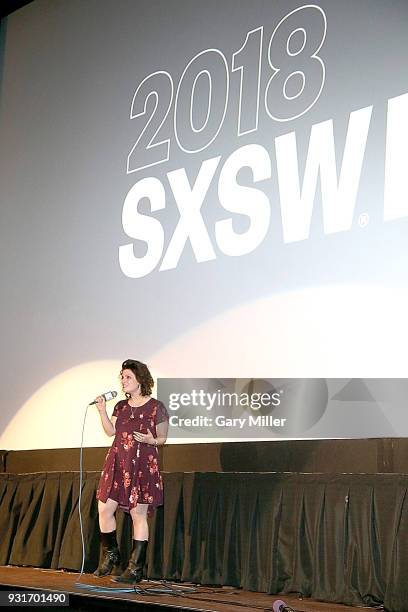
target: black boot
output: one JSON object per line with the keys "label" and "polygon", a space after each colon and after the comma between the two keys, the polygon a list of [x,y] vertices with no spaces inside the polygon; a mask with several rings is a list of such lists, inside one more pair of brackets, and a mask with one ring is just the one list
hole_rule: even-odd
{"label": "black boot", "polygon": [[132,584],[138,583],[142,580],[144,567],[146,560],[146,554],[148,541],[133,540],[133,548],[127,569],[119,576],[112,578],[113,581],[118,582]]}
{"label": "black boot", "polygon": [[100,537],[102,546],[102,553],[98,568],[94,573],[94,576],[99,577],[105,576],[111,573],[115,567],[116,572],[120,571],[120,554],[116,538],[116,530],[109,533],[100,533]]}

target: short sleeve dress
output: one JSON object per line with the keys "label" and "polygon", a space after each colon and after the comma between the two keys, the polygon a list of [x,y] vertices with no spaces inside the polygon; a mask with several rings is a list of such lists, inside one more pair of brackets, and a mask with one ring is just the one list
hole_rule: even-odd
{"label": "short sleeve dress", "polygon": [[150,398],[145,404],[139,407],[131,407],[127,399],[119,401],[116,405],[112,415],[117,417],[115,438],[106,456],[96,495],[98,500],[106,503],[108,498],[115,500],[123,511],[128,512],[138,504],[148,504],[148,514],[155,508],[163,504],[163,485],[158,462],[158,451],[157,447],[136,441],[132,434],[137,431],[146,434],[150,430],[155,438],[157,435],[156,426],[169,418],[164,404],[155,398]]}

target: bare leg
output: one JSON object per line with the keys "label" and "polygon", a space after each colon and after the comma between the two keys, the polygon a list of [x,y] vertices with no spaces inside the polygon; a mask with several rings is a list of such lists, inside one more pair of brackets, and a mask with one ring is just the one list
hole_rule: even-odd
{"label": "bare leg", "polygon": [[99,524],[101,533],[110,533],[116,529],[116,525],[115,512],[118,506],[118,503],[112,499],[108,498],[106,502],[98,501]]}
{"label": "bare leg", "polygon": [[147,518],[148,504],[137,504],[135,508],[131,509],[130,512],[132,518],[133,524],[133,539],[140,541],[147,541],[149,536]]}

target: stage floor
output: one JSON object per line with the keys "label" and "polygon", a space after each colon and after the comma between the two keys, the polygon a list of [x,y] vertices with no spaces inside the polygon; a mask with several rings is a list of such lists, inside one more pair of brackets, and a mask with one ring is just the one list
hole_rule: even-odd
{"label": "stage floor", "polygon": [[[137,586],[144,589],[173,587],[185,591],[175,595],[160,593],[153,594],[119,593],[113,589],[127,586],[113,583],[109,577],[98,579],[91,574],[82,574],[80,584],[107,588],[113,591],[97,593],[78,585],[79,573],[27,567],[0,566],[0,580],[1,590],[41,590],[55,592],[63,592],[70,595],[70,607],[44,608],[51,610],[93,610],[108,609],[111,605],[116,607],[120,601],[120,611],[132,609],[136,612],[152,612],[165,609],[201,612],[235,612],[272,611],[275,600],[282,599],[297,612],[340,612],[358,608],[321,602],[290,596],[271,595],[226,587],[212,587],[195,585],[187,583],[177,583],[153,581],[143,581]],[[361,609],[373,609],[358,607]]]}

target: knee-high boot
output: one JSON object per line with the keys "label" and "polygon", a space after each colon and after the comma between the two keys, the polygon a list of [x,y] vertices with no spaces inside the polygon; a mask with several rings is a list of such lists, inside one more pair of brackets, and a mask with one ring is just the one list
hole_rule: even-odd
{"label": "knee-high boot", "polygon": [[133,546],[131,555],[128,566],[124,572],[119,576],[112,578],[113,581],[118,582],[132,584],[138,583],[142,580],[144,567],[146,560],[146,556],[148,541],[133,540]]}
{"label": "knee-high boot", "polygon": [[100,536],[102,548],[102,556],[101,554],[99,565],[97,569],[94,573],[94,576],[99,577],[105,576],[111,573],[114,567],[117,573],[121,571],[120,564],[120,554],[116,538],[116,529],[112,532],[106,533],[100,533]]}

